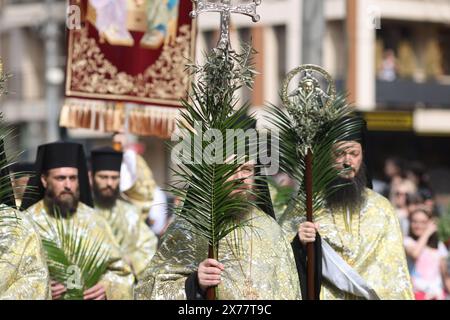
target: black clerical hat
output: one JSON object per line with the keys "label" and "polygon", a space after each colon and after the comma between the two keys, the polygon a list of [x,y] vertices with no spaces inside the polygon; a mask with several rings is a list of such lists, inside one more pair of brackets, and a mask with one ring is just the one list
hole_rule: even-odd
{"label": "black clerical hat", "polygon": [[34,165],[36,174],[30,178],[21,206],[21,210],[25,210],[42,199],[43,199],[45,193],[45,189],[42,184],[41,179],[41,175],[47,171],[55,168],[70,167],[78,169],[78,177],[80,196],[80,201],[89,206],[93,207],[93,204],[88,175],[87,165],[83,148],[81,144],[69,142],[57,142],[41,145],[38,148],[36,160]]}
{"label": "black clerical hat", "polygon": [[367,187],[371,189],[373,188],[372,179],[372,172],[370,152],[368,136],[368,132],[367,123],[362,117],[358,116],[354,116],[352,117],[348,116],[339,120],[339,123],[343,124],[348,121],[355,120],[355,119],[360,122],[360,130],[357,131],[344,137],[341,141],[356,141],[360,143],[362,148],[363,154],[363,159],[365,166],[367,183]]}
{"label": "black clerical hat", "polygon": [[92,171],[95,172],[105,170],[116,171],[120,171],[122,162],[123,154],[124,153],[116,151],[110,147],[101,147],[103,148],[98,148],[91,151],[91,163]]}
{"label": "black clerical hat", "polygon": [[19,173],[21,172],[29,174],[34,172],[34,163],[32,162],[17,162],[12,165],[11,164],[10,171],[13,173]]}

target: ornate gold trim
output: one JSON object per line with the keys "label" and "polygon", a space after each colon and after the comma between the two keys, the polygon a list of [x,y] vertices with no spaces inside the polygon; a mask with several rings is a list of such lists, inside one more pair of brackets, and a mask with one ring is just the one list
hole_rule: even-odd
{"label": "ornate gold trim", "polygon": [[191,86],[189,75],[185,70],[186,57],[193,58],[195,48],[196,24],[190,25],[181,25],[174,46],[168,45],[163,47],[163,51],[157,60],[142,73],[136,76],[131,76],[124,72],[119,72],[115,66],[105,58],[94,39],[88,37],[87,28],[77,31],[69,31],[69,47],[68,58],[67,71],[66,96],[71,97],[89,98],[118,101],[127,101],[160,105],[181,106],[180,99],[186,98]]}

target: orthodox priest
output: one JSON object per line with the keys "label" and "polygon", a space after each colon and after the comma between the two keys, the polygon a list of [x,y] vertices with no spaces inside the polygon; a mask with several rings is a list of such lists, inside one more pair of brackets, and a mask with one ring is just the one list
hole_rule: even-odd
{"label": "orthodox priest", "polygon": [[371,184],[368,167],[368,159],[366,141],[366,129],[364,125],[359,133],[350,136],[334,145],[334,159],[337,169],[342,172],[330,187],[339,187],[327,197],[325,209],[314,213],[314,223],[307,222],[304,213],[289,207],[279,221],[282,227],[293,241],[292,244],[304,293],[307,279],[305,273],[306,252],[305,247],[307,243],[314,242],[316,255],[316,296],[320,291],[320,299],[412,299],[413,295],[399,223],[393,208],[387,199],[368,188]]}
{"label": "orthodox priest", "polygon": [[270,197],[266,182],[259,178],[257,186],[252,185],[255,178],[255,165],[247,161],[231,179],[243,179],[246,188],[239,190],[236,196],[254,197],[249,192],[254,188],[257,198],[253,199],[258,204],[257,208],[250,208],[240,216],[242,220],[250,221],[250,225],[237,229],[234,235],[230,234],[220,241],[217,260],[213,259],[205,259],[205,255],[208,251],[208,242],[191,231],[192,227],[179,217],[169,226],[159,250],[150,264],[143,280],[139,282],[135,290],[135,299],[166,299],[190,300],[205,299],[206,288],[217,286],[220,299],[239,300],[243,299],[250,300],[262,299],[279,300],[296,300],[301,299],[298,276],[295,267],[295,262],[290,245],[281,229],[275,220],[273,210],[270,205]]}
{"label": "orthodox priest", "polygon": [[[107,222],[92,209],[93,204],[89,182],[86,162],[82,145],[76,143],[62,142],[56,142],[39,146],[35,165],[36,175],[31,178],[28,184],[28,188],[33,188],[32,192],[27,189],[25,194],[21,209],[26,211],[40,227],[41,236],[46,237],[52,234],[50,230],[55,229],[57,219],[70,219],[87,233],[87,238],[95,239],[101,236],[103,240],[103,248],[109,251],[109,264],[106,271],[98,283],[84,292],[84,299],[130,299],[132,295],[132,289],[134,278],[129,267],[121,258],[119,246]],[[66,285],[52,281],[52,299],[59,299],[66,291]]]}
{"label": "orthodox priest", "polygon": [[140,275],[152,258],[156,251],[157,247],[158,239],[148,226],[141,220],[139,208],[118,198],[121,190],[119,190],[120,174],[123,154],[109,147],[92,150],[91,154],[93,194],[96,213],[102,216],[109,224],[121,248],[122,256],[127,263],[131,266],[136,278]]}
{"label": "orthodox priest", "polygon": [[30,217],[12,208],[15,204],[11,185],[7,182],[10,178],[5,153],[3,149],[3,140],[0,140],[0,183],[1,181],[0,197],[0,300],[41,300],[50,298],[50,287],[49,275],[40,237],[36,227]]}
{"label": "orthodox priest", "polygon": [[121,196],[123,199],[139,208],[140,219],[145,222],[148,220],[149,211],[154,203],[154,195],[156,187],[156,183],[153,177],[153,173],[149,166],[143,157],[127,143],[127,136],[122,132],[116,132],[113,136],[113,146],[116,151],[123,151],[123,159],[121,169],[120,186]]}

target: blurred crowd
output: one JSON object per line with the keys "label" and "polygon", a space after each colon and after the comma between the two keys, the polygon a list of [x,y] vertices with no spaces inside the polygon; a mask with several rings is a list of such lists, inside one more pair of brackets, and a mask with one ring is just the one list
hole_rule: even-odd
{"label": "blurred crowd", "polygon": [[436,203],[435,195],[430,185],[426,169],[422,163],[414,161],[408,162],[396,157],[387,158],[384,165],[385,181],[374,181],[374,190],[383,195],[390,200],[397,213],[404,238],[404,244],[416,300],[437,300],[450,299],[450,261],[448,251],[450,244],[450,235],[447,231],[450,227],[449,212]]}

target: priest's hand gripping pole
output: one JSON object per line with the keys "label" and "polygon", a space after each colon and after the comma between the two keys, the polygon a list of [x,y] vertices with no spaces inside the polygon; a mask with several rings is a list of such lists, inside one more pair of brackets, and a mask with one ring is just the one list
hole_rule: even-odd
{"label": "priest's hand gripping pole", "polygon": [[[261,0],[253,0],[253,3],[232,5],[230,0],[222,0],[218,2],[212,2],[208,0],[192,0],[195,9],[190,14],[191,18],[197,18],[201,13],[212,12],[220,13],[221,20],[220,25],[220,38],[216,48],[225,51],[231,51],[230,38],[230,21],[232,13],[241,14],[251,17],[253,22],[258,22],[260,18],[256,11],[256,7],[261,4]],[[208,249],[208,258],[215,259],[217,260],[218,256],[218,249],[210,245]],[[216,292],[216,287],[207,288],[207,300],[216,300],[217,295]]]}
{"label": "priest's hand gripping pole", "polygon": [[[332,78],[325,70],[318,66],[307,64],[294,69],[288,73],[282,87],[282,94],[283,104],[293,119],[294,126],[297,133],[297,158],[304,162],[304,175],[299,179],[298,183],[304,186],[306,217],[308,222],[313,222],[313,208],[314,204],[313,185],[313,171],[314,161],[313,146],[315,145],[316,135],[320,127],[321,120],[312,118],[323,117],[318,110],[326,107],[330,107],[336,96],[336,90],[334,82]],[[314,248],[314,243],[307,243],[307,300],[315,300],[316,292],[321,288],[315,288],[315,264],[317,263]],[[313,72],[319,74],[328,83],[328,87],[325,91],[321,89],[320,82],[313,76]],[[300,75],[300,80],[298,86],[293,92],[289,92],[289,86],[294,77]]]}
{"label": "priest's hand gripping pole", "polygon": [[[305,164],[305,175],[306,197],[306,216],[308,222],[313,222],[313,193],[312,176],[313,156],[310,148],[308,148]],[[315,260],[314,243],[311,242],[307,244],[307,296],[308,300],[315,300],[315,288],[314,284],[315,272]]]}

